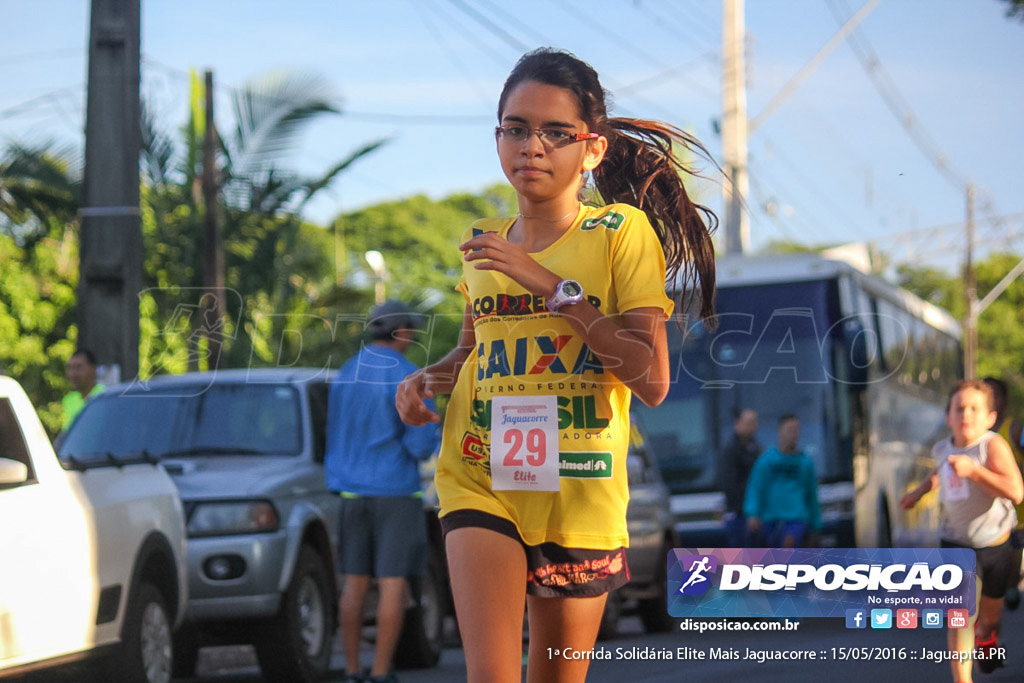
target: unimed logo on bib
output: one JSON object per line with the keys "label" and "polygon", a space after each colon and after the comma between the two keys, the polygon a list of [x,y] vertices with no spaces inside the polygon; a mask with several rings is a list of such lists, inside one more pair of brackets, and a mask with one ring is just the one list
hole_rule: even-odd
{"label": "unimed logo on bib", "polygon": [[956,548],[880,549],[872,548],[788,549],[678,548],[670,551],[667,558],[668,612],[677,617],[844,617],[848,610],[901,609],[965,609],[973,614],[975,610],[975,555],[972,549]]}

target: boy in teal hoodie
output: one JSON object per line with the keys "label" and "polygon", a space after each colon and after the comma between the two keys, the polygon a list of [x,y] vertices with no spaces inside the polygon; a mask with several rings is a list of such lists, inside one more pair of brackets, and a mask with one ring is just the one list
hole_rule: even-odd
{"label": "boy in teal hoodie", "polygon": [[756,460],[751,472],[744,501],[744,511],[753,546],[759,538],[766,547],[803,547],[805,534],[817,535],[822,527],[817,492],[817,480],[812,459],[798,447],[800,428],[799,420],[793,413],[780,416],[778,431],[778,445],[770,448]]}

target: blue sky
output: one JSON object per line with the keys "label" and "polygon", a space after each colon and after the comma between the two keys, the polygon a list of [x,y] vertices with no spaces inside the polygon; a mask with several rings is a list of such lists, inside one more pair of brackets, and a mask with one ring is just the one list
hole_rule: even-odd
{"label": "blue sky", "polygon": [[[522,51],[541,45],[564,47],[593,64],[616,99],[613,113],[665,120],[693,131],[717,155],[721,146],[712,124],[721,114],[721,8],[718,0],[525,0],[512,4],[489,0],[290,0],[142,0],[143,91],[168,129],[184,123],[189,69],[213,69],[218,85],[218,126],[230,127],[229,91],[273,70],[317,73],[333,87],[345,113],[312,126],[288,165],[313,175],[367,141],[387,136],[393,142],[342,177],[308,210],[311,218],[323,222],[348,209],[422,193],[437,199],[453,192],[474,192],[503,180],[494,152],[495,103],[504,78]],[[816,244],[869,240],[898,258],[938,264],[961,252],[966,180],[978,187],[978,233],[986,248],[1022,250],[1024,227],[1024,173],[1019,159],[1024,151],[1024,91],[1019,70],[1024,61],[1024,23],[1005,18],[1005,3],[997,0],[883,0],[860,25],[857,38],[877,56],[876,68],[898,110],[914,118],[910,133],[902,126],[848,43],[841,44],[750,137],[752,247],[777,239]],[[0,0],[0,141],[56,139],[82,144],[89,3],[85,0]],[[748,114],[752,120],[834,35],[840,26],[833,10],[850,17],[863,3],[859,0],[747,0],[748,64]],[[718,188],[708,183],[700,199],[714,208],[721,206]],[[913,142],[912,135],[927,139],[928,155]],[[939,154],[947,171],[936,168]]]}

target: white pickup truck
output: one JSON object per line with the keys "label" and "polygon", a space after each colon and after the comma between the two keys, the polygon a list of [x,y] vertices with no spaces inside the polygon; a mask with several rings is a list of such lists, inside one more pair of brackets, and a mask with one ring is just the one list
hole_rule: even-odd
{"label": "white pickup truck", "polygon": [[62,462],[58,459],[30,401],[20,385],[11,378],[0,376],[0,679],[82,660],[76,667],[98,673],[100,679],[136,683],[167,683],[171,680],[172,632],[184,616],[187,594],[183,509],[172,481],[163,469],[144,454],[128,458],[96,453]]}

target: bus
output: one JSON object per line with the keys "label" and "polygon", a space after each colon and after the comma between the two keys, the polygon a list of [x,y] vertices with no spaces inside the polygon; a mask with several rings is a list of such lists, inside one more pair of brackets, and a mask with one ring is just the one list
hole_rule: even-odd
{"label": "bus", "polygon": [[635,407],[671,492],[677,533],[685,547],[725,547],[724,496],[720,490],[717,455],[732,435],[734,417],[745,408],[759,413],[758,441],[764,448],[776,444],[778,417],[791,412],[801,420],[800,447],[813,458],[818,479],[823,528],[819,542],[825,547],[924,547],[938,544],[938,502],[934,491],[911,511],[899,510],[899,498],[932,470],[931,445],[948,434],[945,422],[947,392],[962,375],[961,327],[950,314],[842,260],[811,253],[776,256],[729,256],[719,258],[715,326],[693,321],[679,312],[667,323],[672,381],[666,400],[657,408]]}

